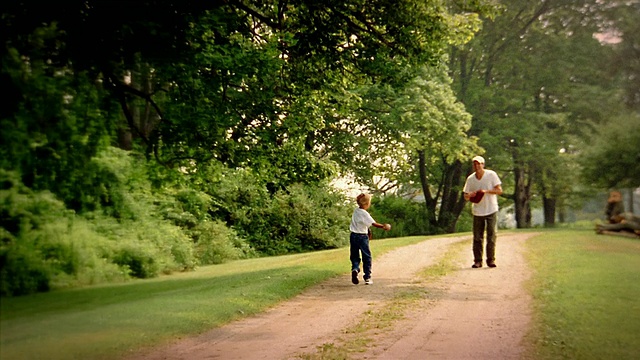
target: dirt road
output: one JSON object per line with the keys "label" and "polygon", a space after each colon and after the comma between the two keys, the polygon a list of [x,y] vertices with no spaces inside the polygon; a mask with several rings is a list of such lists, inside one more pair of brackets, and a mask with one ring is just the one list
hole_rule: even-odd
{"label": "dirt road", "polygon": [[[499,234],[497,248],[497,268],[472,269],[471,236],[433,239],[376,257],[374,241],[373,285],[352,285],[349,273],[321,284],[259,316],[242,320],[193,338],[185,339],[145,354],[136,354],[134,360],[165,359],[286,359],[317,358],[320,351],[338,348],[353,359],[519,359],[523,353],[522,341],[530,321],[530,298],[523,287],[529,273],[523,258],[523,243],[534,234]],[[454,262],[457,270],[435,281],[426,281],[419,276],[420,270],[437,263],[448,249],[458,249]],[[413,301],[403,301],[401,294],[413,294]],[[382,322],[374,316],[388,311],[394,313],[382,316]],[[356,351],[348,351],[359,341]],[[344,256],[348,259],[348,248]]]}

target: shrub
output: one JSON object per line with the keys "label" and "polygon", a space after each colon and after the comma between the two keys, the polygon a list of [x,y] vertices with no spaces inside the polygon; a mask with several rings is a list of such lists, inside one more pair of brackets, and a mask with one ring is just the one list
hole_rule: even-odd
{"label": "shrub", "polygon": [[255,198],[238,199],[236,209],[231,215],[231,222],[240,234],[246,237],[251,246],[259,252],[266,255],[274,255],[335,248],[346,245],[348,241],[348,231],[349,211],[344,205],[344,196],[326,186],[309,186],[299,184],[290,186],[285,190],[277,191],[273,196],[269,196],[267,191],[254,193],[265,195]]}
{"label": "shrub", "polygon": [[156,253],[154,248],[150,246],[146,246],[137,243],[135,244],[129,244],[122,247],[113,255],[113,262],[127,269],[130,275],[139,278],[148,278],[155,277],[159,274],[160,266],[156,261]]}
{"label": "shrub", "polygon": [[[151,218],[146,215],[135,221],[117,221],[112,218],[104,216],[96,216],[91,220],[93,230],[110,240],[106,256],[115,263],[121,265],[127,265],[127,259],[136,262],[141,259],[148,258],[153,258],[154,267],[149,269],[154,271],[131,272],[131,276],[147,278],[161,273],[168,274],[174,271],[180,271],[194,269],[196,262],[193,251],[193,244],[189,237],[177,227],[167,222]],[[146,264],[147,260],[143,260],[141,264]],[[129,266],[130,271],[135,270]]]}
{"label": "shrub", "polygon": [[34,193],[21,183],[17,174],[0,170],[0,181],[3,185],[0,191],[0,225],[2,236],[2,242],[0,246],[0,272],[1,276],[0,295],[19,295],[48,290],[54,269],[49,266],[37,241],[39,236],[26,237],[25,235],[31,233],[43,233],[46,224],[60,220],[66,213],[63,203],[56,200],[50,192]]}
{"label": "shrub", "polygon": [[372,205],[370,209],[370,213],[375,220],[380,223],[391,223],[393,228],[389,231],[380,231],[375,233],[374,237],[384,238],[391,237],[422,235],[427,235],[431,234],[435,231],[427,221],[427,211],[424,203],[393,195],[388,195],[384,196],[376,196],[372,197]]}
{"label": "shrub", "polygon": [[219,221],[208,221],[199,224],[191,233],[193,238],[196,243],[195,251],[200,265],[219,264],[229,260],[233,260],[253,256],[254,252],[244,240],[238,236],[236,232],[228,227],[223,223]]}
{"label": "shrub", "polygon": [[17,175],[2,171],[0,175],[0,182],[3,186],[0,191],[1,237],[0,250],[1,296],[19,295],[56,288],[125,280],[131,276],[146,278],[178,270],[194,269],[196,262],[191,239],[177,227],[153,216],[154,208],[144,197],[137,194],[124,194],[132,199],[138,197],[139,201],[131,200],[129,208],[136,211],[139,220],[116,219],[100,211],[85,214],[90,221],[66,209],[64,203],[47,191],[35,192],[24,186]]}
{"label": "shrub", "polygon": [[26,247],[16,245],[10,246],[3,245],[0,249],[0,296],[15,296],[22,295],[49,290],[50,286],[51,273],[42,259],[30,249]]}
{"label": "shrub", "polygon": [[112,253],[106,239],[89,228],[88,223],[73,212],[66,210],[64,204],[48,192],[34,192],[24,186],[15,174],[0,171],[0,181],[4,185],[0,193],[0,210],[2,214],[0,226],[0,270],[2,274],[0,294],[4,296],[21,295],[55,288],[84,285],[109,281],[121,281],[127,278],[118,266],[108,261]]}

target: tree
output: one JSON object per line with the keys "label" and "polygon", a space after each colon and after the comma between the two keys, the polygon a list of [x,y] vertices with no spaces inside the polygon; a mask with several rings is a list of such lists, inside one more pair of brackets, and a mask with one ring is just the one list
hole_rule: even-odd
{"label": "tree", "polygon": [[406,92],[407,96],[400,98],[398,108],[402,113],[401,118],[412,123],[412,128],[415,133],[408,137],[406,141],[414,167],[414,172],[419,180],[429,216],[431,225],[440,231],[454,232],[456,222],[465,204],[462,194],[462,183],[455,177],[447,177],[446,169],[467,158],[476,151],[475,140],[466,136],[471,124],[471,117],[460,102],[458,102],[450,86],[451,81],[444,67],[437,70],[425,71],[411,83]]}
{"label": "tree", "polygon": [[640,150],[638,138],[638,112],[640,108],[640,76],[639,47],[637,34],[639,30],[637,18],[640,13],[640,2],[636,1],[629,2],[615,2],[605,11],[605,16],[608,21],[599,34],[602,41],[612,47],[613,52],[610,56],[609,60],[608,74],[614,79],[613,83],[621,90],[614,98],[621,98],[626,108],[621,107],[613,113],[594,130],[592,136],[585,140],[585,151],[580,154],[580,163],[583,167],[582,174],[585,183],[593,186],[606,188],[621,187],[637,187],[639,176]]}
{"label": "tree", "polygon": [[617,118],[597,129],[595,140],[580,156],[580,163],[583,167],[582,174],[587,184],[603,188],[635,188],[640,186],[640,116],[636,114],[631,114],[625,117]]}
{"label": "tree", "polygon": [[[460,186],[443,177],[442,168],[463,158],[475,150],[475,140],[467,137],[465,133],[470,125],[470,116],[456,99],[451,89],[451,80],[448,76],[446,66],[422,66],[414,78],[401,87],[394,87],[388,84],[376,84],[362,88],[357,94],[363,105],[352,112],[353,116],[347,121],[336,124],[327,144],[331,145],[326,151],[329,156],[359,182],[380,193],[422,190],[428,215],[427,222],[434,231],[454,231],[457,218],[464,204],[460,190]],[[441,206],[443,199],[452,200],[456,207]]]}
{"label": "tree", "polygon": [[[30,1],[3,4],[0,28],[8,48],[15,50],[23,61],[41,61],[50,73],[63,71],[66,77],[73,78],[82,74],[106,91],[101,101],[105,104],[118,103],[122,114],[121,120],[106,119],[108,128],[120,128],[120,146],[127,148],[141,144],[149,154],[168,166],[189,167],[215,160],[231,168],[248,167],[259,169],[281,187],[299,181],[315,181],[330,174],[331,164],[319,159],[314,150],[325,147],[317,133],[349,116],[339,111],[352,109],[355,98],[341,96],[354,87],[375,82],[402,83],[401,70],[414,65],[439,62],[446,46],[453,39],[468,37],[475,15],[449,14],[439,1],[401,1],[375,0],[364,6],[358,1],[236,1],[217,2],[152,0],[136,2],[70,1],[63,6]],[[51,35],[44,43],[45,51],[35,51],[31,35],[44,27],[50,28]],[[22,98],[14,98],[8,109],[18,108]],[[8,82],[2,88],[19,88],[19,84]]]}
{"label": "tree", "polygon": [[640,41],[637,35],[640,30],[640,24],[637,20],[640,15],[640,2],[636,1],[622,2],[616,1],[609,9],[606,15],[609,20],[608,26],[603,28],[601,34],[607,41],[615,44],[615,53],[610,64],[614,74],[619,74],[625,104],[631,109],[635,111],[640,111],[640,61],[637,60],[640,58]]}
{"label": "tree", "polygon": [[602,15],[607,7],[596,1],[566,2],[531,2],[511,1],[504,4],[504,12],[493,22],[486,22],[482,32],[469,44],[452,50],[452,67],[460,97],[475,118],[469,134],[480,136],[480,143],[495,160],[492,164],[513,174],[504,178],[513,188],[513,194],[508,195],[515,203],[517,227],[529,227],[531,223],[531,206],[536,194],[543,198],[547,224],[553,224],[555,217],[555,204],[567,196],[568,187],[562,185],[562,181],[571,183],[577,179],[557,176],[557,167],[571,163],[578,144],[575,139],[588,133],[594,123],[604,121],[607,108],[602,104],[613,104],[610,83],[603,65],[609,48],[592,37],[602,26]]}

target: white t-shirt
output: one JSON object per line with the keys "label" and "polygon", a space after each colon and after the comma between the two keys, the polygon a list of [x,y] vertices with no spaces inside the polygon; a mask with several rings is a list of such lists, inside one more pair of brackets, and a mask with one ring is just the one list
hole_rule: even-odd
{"label": "white t-shirt", "polygon": [[[463,191],[466,193],[471,193],[480,190],[493,190],[497,185],[501,185],[501,181],[498,176],[494,171],[485,169],[481,179],[477,179],[475,172],[467,177]],[[497,195],[485,193],[485,195],[479,203],[472,203],[472,214],[475,216],[485,216],[493,214],[499,210]]]}
{"label": "white t-shirt", "polygon": [[350,231],[356,233],[363,234],[367,234],[369,228],[375,221],[367,211],[361,208],[356,208],[353,213],[350,226]]}

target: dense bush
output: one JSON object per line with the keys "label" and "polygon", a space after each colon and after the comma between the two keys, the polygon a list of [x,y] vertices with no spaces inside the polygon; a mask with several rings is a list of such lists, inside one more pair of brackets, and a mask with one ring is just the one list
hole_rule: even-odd
{"label": "dense bush", "polygon": [[268,199],[263,199],[263,206],[252,206],[244,207],[237,212],[234,227],[246,236],[252,247],[264,254],[273,255],[336,248],[348,244],[348,211],[340,205],[343,201],[340,195],[296,185],[291,187],[286,191],[280,191]]}
{"label": "dense bush", "polygon": [[51,288],[103,282],[127,278],[121,269],[106,260],[110,250],[107,240],[89,229],[87,223],[72,211],[67,210],[63,202],[57,199],[49,192],[33,192],[21,183],[17,174],[0,170],[0,182],[4,185],[0,191],[0,205],[2,242],[0,246],[0,295],[18,295],[47,290]]}
{"label": "dense bush", "polygon": [[343,195],[328,186],[293,184],[286,189],[271,193],[266,186],[261,186],[253,174],[241,170],[222,178],[210,188],[215,205],[212,210],[214,217],[223,220],[245,238],[252,248],[264,255],[274,255],[340,247],[348,244],[349,208],[345,206],[345,199]]}
{"label": "dense bush", "polygon": [[192,189],[183,189],[174,191],[172,196],[165,196],[160,200],[156,200],[162,217],[180,228],[190,239],[194,247],[194,255],[198,265],[220,264],[226,261],[255,256],[255,251],[232,229],[226,226],[224,222],[212,219],[210,212],[212,201],[211,196],[203,192]]}
{"label": "dense bush", "polygon": [[51,277],[46,265],[42,259],[28,247],[15,245],[11,250],[6,242],[0,250],[0,295],[21,295],[36,292],[49,290]]}
{"label": "dense bush", "polygon": [[372,199],[372,205],[369,211],[375,220],[380,223],[391,223],[393,228],[389,231],[374,231],[374,238],[382,238],[434,234],[434,230],[427,221],[426,208],[425,203],[394,195],[387,195],[385,196],[374,196]]}
{"label": "dense bush", "polygon": [[[0,254],[0,295],[19,295],[56,288],[77,286],[125,280],[131,277],[149,278],[159,274],[192,269],[198,264],[203,262],[197,259],[196,244],[189,231],[164,218],[159,204],[181,204],[180,199],[162,192],[154,191],[146,177],[144,160],[134,158],[124,151],[111,148],[95,158],[86,166],[102,176],[109,183],[101,187],[99,200],[94,203],[93,211],[75,212],[56,196],[48,191],[34,191],[23,184],[18,173],[0,170],[0,233],[1,237]],[[239,258],[238,253],[221,252],[216,261],[221,262],[228,258]]]}
{"label": "dense bush", "polygon": [[[192,269],[199,265],[218,264],[230,260],[262,255],[271,255],[340,247],[348,244],[348,226],[350,207],[345,207],[345,198],[330,187],[315,185],[295,185],[273,192],[251,172],[223,170],[213,181],[197,183],[178,171],[155,168],[131,153],[110,147],[98,155],[85,167],[95,172],[91,177],[94,195],[85,198],[83,211],[76,212],[55,195],[47,191],[35,191],[22,184],[19,174],[0,170],[0,272],[2,276],[0,291],[1,296],[19,295],[59,288],[123,281],[133,277],[145,278]],[[154,186],[153,178],[163,177],[163,186]],[[180,181],[167,181],[167,175]]]}
{"label": "dense bush", "polygon": [[200,265],[218,264],[226,261],[231,260],[255,256],[255,251],[249,246],[245,240],[238,236],[236,232],[228,227],[222,221],[207,221],[201,223],[189,232],[195,242],[195,252]]}
{"label": "dense bush", "polygon": [[[20,177],[21,182],[34,191],[48,190],[65,203],[66,207],[79,212],[93,209],[105,200],[105,188],[112,181],[108,173],[103,173],[91,159],[108,144],[115,127],[118,112],[114,102],[104,101],[105,91],[92,78],[90,74],[81,71],[70,73],[66,67],[55,69],[56,62],[49,46],[57,48],[56,53],[62,49],[52,40],[55,35],[55,25],[28,36],[33,57],[27,63],[14,48],[3,53],[1,70],[2,86],[13,90],[7,103],[14,106],[14,112],[3,106],[0,118],[0,168],[15,171]],[[44,60],[35,54],[48,54]]]}
{"label": "dense bush", "polygon": [[122,247],[113,255],[113,262],[125,268],[130,275],[139,278],[147,278],[156,277],[159,273],[160,269],[160,265],[157,261],[157,249],[146,244],[134,244]]}

